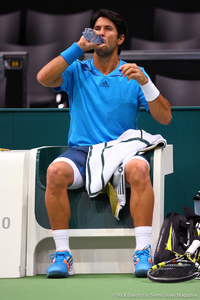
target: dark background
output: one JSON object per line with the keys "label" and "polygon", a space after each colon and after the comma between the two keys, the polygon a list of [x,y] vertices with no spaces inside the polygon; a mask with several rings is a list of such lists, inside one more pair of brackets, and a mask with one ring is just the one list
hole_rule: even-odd
{"label": "dark background", "polygon": [[13,2],[7,1],[1,1],[0,10],[0,14],[8,13],[17,10],[21,10],[22,14],[20,43],[25,44],[25,38],[23,34],[25,32],[25,28],[26,11],[29,9],[45,13],[60,14],[67,14],[76,13],[91,9],[95,10],[101,8],[106,8],[118,12],[126,19],[128,26],[128,37],[124,46],[124,50],[129,49],[129,38],[132,36],[146,39],[153,40],[153,28],[154,12],[156,7],[179,12],[200,12],[200,1],[196,0],[186,1],[172,1],[152,0],[134,1],[136,0],[128,1],[125,0],[121,1],[63,1],[57,0],[59,1],[17,1]]}
{"label": "dark background", "polygon": [[[25,2],[21,1],[13,2],[7,1],[3,1],[0,6],[0,15],[8,14],[12,12],[20,12],[20,31],[14,42],[11,40],[6,43],[2,43],[0,51],[26,51],[28,55],[27,67],[22,68],[24,72],[27,72],[27,76],[23,76],[23,82],[19,77],[17,73],[13,69],[9,70],[9,74],[6,73],[7,80],[5,105],[0,105],[0,107],[13,108],[29,107],[34,108],[54,108],[58,107],[55,93],[49,89],[48,91],[36,81],[36,76],[38,72],[45,64],[56,56],[67,47],[65,42],[77,41],[84,27],[80,29],[80,34],[74,36],[73,27],[76,28],[77,22],[67,28],[75,39],[69,37],[58,39],[56,42],[63,45],[59,49],[41,42],[34,42],[34,38],[32,32],[36,28],[37,35],[43,25],[36,26],[32,25],[33,30],[28,30],[27,22],[28,20],[28,10],[55,15],[71,15],[98,9],[105,8],[116,11],[122,15],[127,22],[128,28],[128,33],[124,45],[124,50],[130,50],[131,38],[137,38],[143,41],[151,42],[153,41],[157,42],[154,23],[156,8],[158,8],[174,12],[187,13],[200,13],[200,1],[163,1],[159,0],[127,1],[65,1],[58,0],[53,2],[49,1],[29,1]],[[188,58],[183,60],[160,60],[156,59],[151,61],[134,59],[128,62],[134,62],[143,67],[150,76],[152,80],[156,83],[155,79],[156,75],[159,75],[175,79],[186,80],[200,80],[200,75],[199,71],[200,65],[200,60],[198,55],[197,59]],[[190,28],[189,24],[185,26],[185,22],[180,23],[177,19],[177,28],[183,26],[186,38],[180,41],[187,42],[187,27]],[[189,50],[196,50],[199,54],[200,44],[199,33],[195,38],[198,44],[186,49]],[[66,93],[62,93],[61,104],[68,108],[68,101]],[[21,85],[25,86],[27,91],[21,88]],[[193,99],[198,97],[199,93],[198,91]],[[11,78],[11,72],[16,78]],[[191,21],[191,29],[194,26]],[[182,46],[179,46],[179,50],[182,50]],[[11,34],[15,31],[11,29]],[[46,32],[44,36],[49,36]],[[26,96],[22,99],[22,94]],[[52,25],[49,21],[48,25]],[[16,90],[20,90],[19,94]],[[200,104],[200,98],[198,100]]]}

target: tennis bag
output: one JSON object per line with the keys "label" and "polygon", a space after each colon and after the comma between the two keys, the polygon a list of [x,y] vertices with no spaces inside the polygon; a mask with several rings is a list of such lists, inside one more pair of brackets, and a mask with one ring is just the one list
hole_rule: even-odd
{"label": "tennis bag", "polygon": [[183,255],[188,248],[195,239],[200,239],[200,216],[195,214],[193,210],[187,206],[183,206],[183,211],[184,215],[180,214],[175,211],[170,212],[166,217],[161,227],[159,236],[154,256],[154,264],[156,264],[163,261],[167,261],[177,257],[179,254]]}

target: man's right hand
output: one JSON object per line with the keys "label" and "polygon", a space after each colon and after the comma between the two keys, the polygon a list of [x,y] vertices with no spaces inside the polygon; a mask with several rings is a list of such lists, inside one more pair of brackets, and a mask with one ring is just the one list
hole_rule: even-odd
{"label": "man's right hand", "polygon": [[77,43],[80,48],[85,52],[90,51],[88,50],[93,50],[99,46],[99,45],[96,44],[89,41],[82,35],[80,39]]}

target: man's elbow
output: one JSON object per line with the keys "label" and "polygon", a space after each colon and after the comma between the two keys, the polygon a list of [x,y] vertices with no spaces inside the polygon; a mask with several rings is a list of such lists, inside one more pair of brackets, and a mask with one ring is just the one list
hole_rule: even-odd
{"label": "man's elbow", "polygon": [[38,82],[43,85],[46,86],[45,81],[45,77],[40,70],[39,72],[38,72],[36,77]]}
{"label": "man's elbow", "polygon": [[170,112],[166,117],[163,123],[165,125],[169,125],[172,120],[172,115]]}

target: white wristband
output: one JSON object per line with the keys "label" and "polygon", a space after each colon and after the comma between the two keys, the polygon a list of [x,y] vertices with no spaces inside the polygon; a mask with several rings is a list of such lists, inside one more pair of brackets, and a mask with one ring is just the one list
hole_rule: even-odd
{"label": "white wristband", "polygon": [[149,102],[153,101],[159,96],[160,92],[156,87],[150,79],[145,85],[140,85],[147,102]]}

